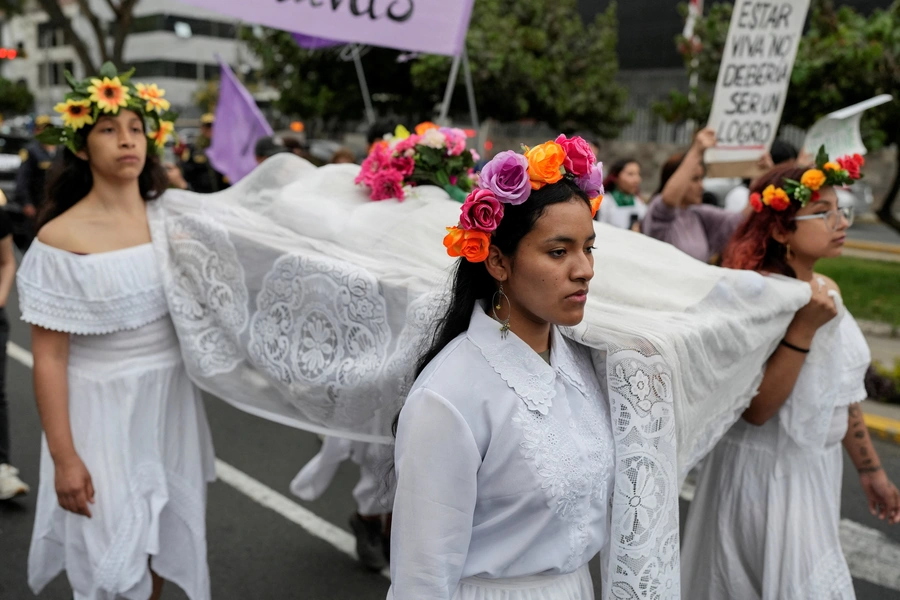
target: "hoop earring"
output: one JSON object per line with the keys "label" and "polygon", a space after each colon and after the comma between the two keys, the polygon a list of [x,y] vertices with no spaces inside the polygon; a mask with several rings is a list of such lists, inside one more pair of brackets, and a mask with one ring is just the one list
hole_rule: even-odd
{"label": "hoop earring", "polygon": [[506,338],[510,329],[509,326],[510,319],[509,314],[505,320],[501,320],[496,312],[502,309],[502,301],[505,299],[511,314],[511,305],[508,297],[503,291],[502,283],[500,283],[499,288],[492,298],[492,306],[493,316],[501,325],[500,329],[501,337],[504,341]]}
{"label": "hoop earring", "polygon": [[786,260],[790,260],[793,258],[791,249],[790,244],[786,244]]}

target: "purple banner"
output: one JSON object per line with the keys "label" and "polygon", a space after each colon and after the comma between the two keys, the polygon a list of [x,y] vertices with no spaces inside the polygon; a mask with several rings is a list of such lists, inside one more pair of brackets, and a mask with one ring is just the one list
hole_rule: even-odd
{"label": "purple banner", "polygon": [[244,0],[182,0],[187,3],[248,22],[342,43],[357,43],[433,54],[458,55],[463,48],[474,0],[258,0],[251,2]]}
{"label": "purple banner", "polygon": [[298,33],[294,33],[292,36],[300,47],[305,49],[312,50],[327,48],[343,44],[343,42],[316,37]]}
{"label": "purple banner", "polygon": [[221,75],[219,97],[215,113],[215,122],[211,145],[207,154],[214,168],[228,177],[233,185],[257,166],[254,152],[256,141],[260,138],[273,135],[273,131],[257,106],[253,98],[236,77],[230,67],[220,60]]}

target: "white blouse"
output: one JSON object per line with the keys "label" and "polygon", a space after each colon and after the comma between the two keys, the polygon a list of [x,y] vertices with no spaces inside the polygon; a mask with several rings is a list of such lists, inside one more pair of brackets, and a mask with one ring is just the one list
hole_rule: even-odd
{"label": "white blouse", "polygon": [[564,337],[556,327],[552,327],[550,365],[512,332],[503,341],[498,323],[477,306],[467,331],[448,345],[420,374],[400,414],[395,454],[398,483],[393,513],[391,567],[393,597],[399,600],[450,599],[463,577],[505,578],[575,572],[608,544],[610,504],[615,454],[608,403],[595,374],[588,349]]}

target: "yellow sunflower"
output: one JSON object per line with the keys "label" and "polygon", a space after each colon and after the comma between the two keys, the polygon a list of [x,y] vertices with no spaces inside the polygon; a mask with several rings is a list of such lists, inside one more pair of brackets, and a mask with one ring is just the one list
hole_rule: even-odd
{"label": "yellow sunflower", "polygon": [[91,79],[91,85],[87,89],[91,93],[90,100],[96,103],[103,112],[108,113],[117,114],[120,107],[125,107],[130,97],[128,90],[118,77],[111,78],[105,77],[102,79]]}
{"label": "yellow sunflower", "polygon": [[164,147],[167,140],[174,131],[174,123],[170,121],[160,121],[159,129],[149,134],[150,139],[154,141],[157,146],[161,148]]}
{"label": "yellow sunflower", "polygon": [[86,125],[94,124],[94,120],[91,111],[91,100],[79,100],[69,99],[63,103],[59,103],[53,108],[56,112],[61,113],[65,125],[76,131]]}
{"label": "yellow sunflower", "polygon": [[158,88],[157,84],[152,84],[146,85],[138,82],[135,86],[138,97],[146,102],[146,108],[147,112],[155,110],[160,112],[168,110],[171,107],[169,101],[164,99],[165,91]]}

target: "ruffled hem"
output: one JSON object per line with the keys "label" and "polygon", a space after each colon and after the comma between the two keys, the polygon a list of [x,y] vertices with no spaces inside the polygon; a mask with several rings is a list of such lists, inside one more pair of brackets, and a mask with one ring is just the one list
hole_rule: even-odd
{"label": "ruffled hem", "polygon": [[91,547],[91,542],[84,526],[84,518],[67,512],[57,506],[51,508],[50,527],[40,534],[36,530],[29,557],[29,586],[38,595],[44,587],[64,570],[74,590],[79,596],[96,600],[146,600],[152,592],[151,569],[164,579],[180,586],[191,600],[205,600],[211,598],[206,553],[205,524],[205,500],[174,472],[164,472],[157,464],[141,466],[130,486],[134,498],[124,512],[105,552],[95,560],[87,556],[77,556],[72,550]]}
{"label": "ruffled hem", "polygon": [[163,307],[162,309],[130,319],[119,320],[114,322],[97,323],[91,326],[85,323],[75,324],[70,318],[52,316],[25,309],[21,316],[21,320],[26,323],[44,328],[52,331],[77,335],[103,335],[125,331],[132,331],[153,323],[168,315],[168,307]]}

